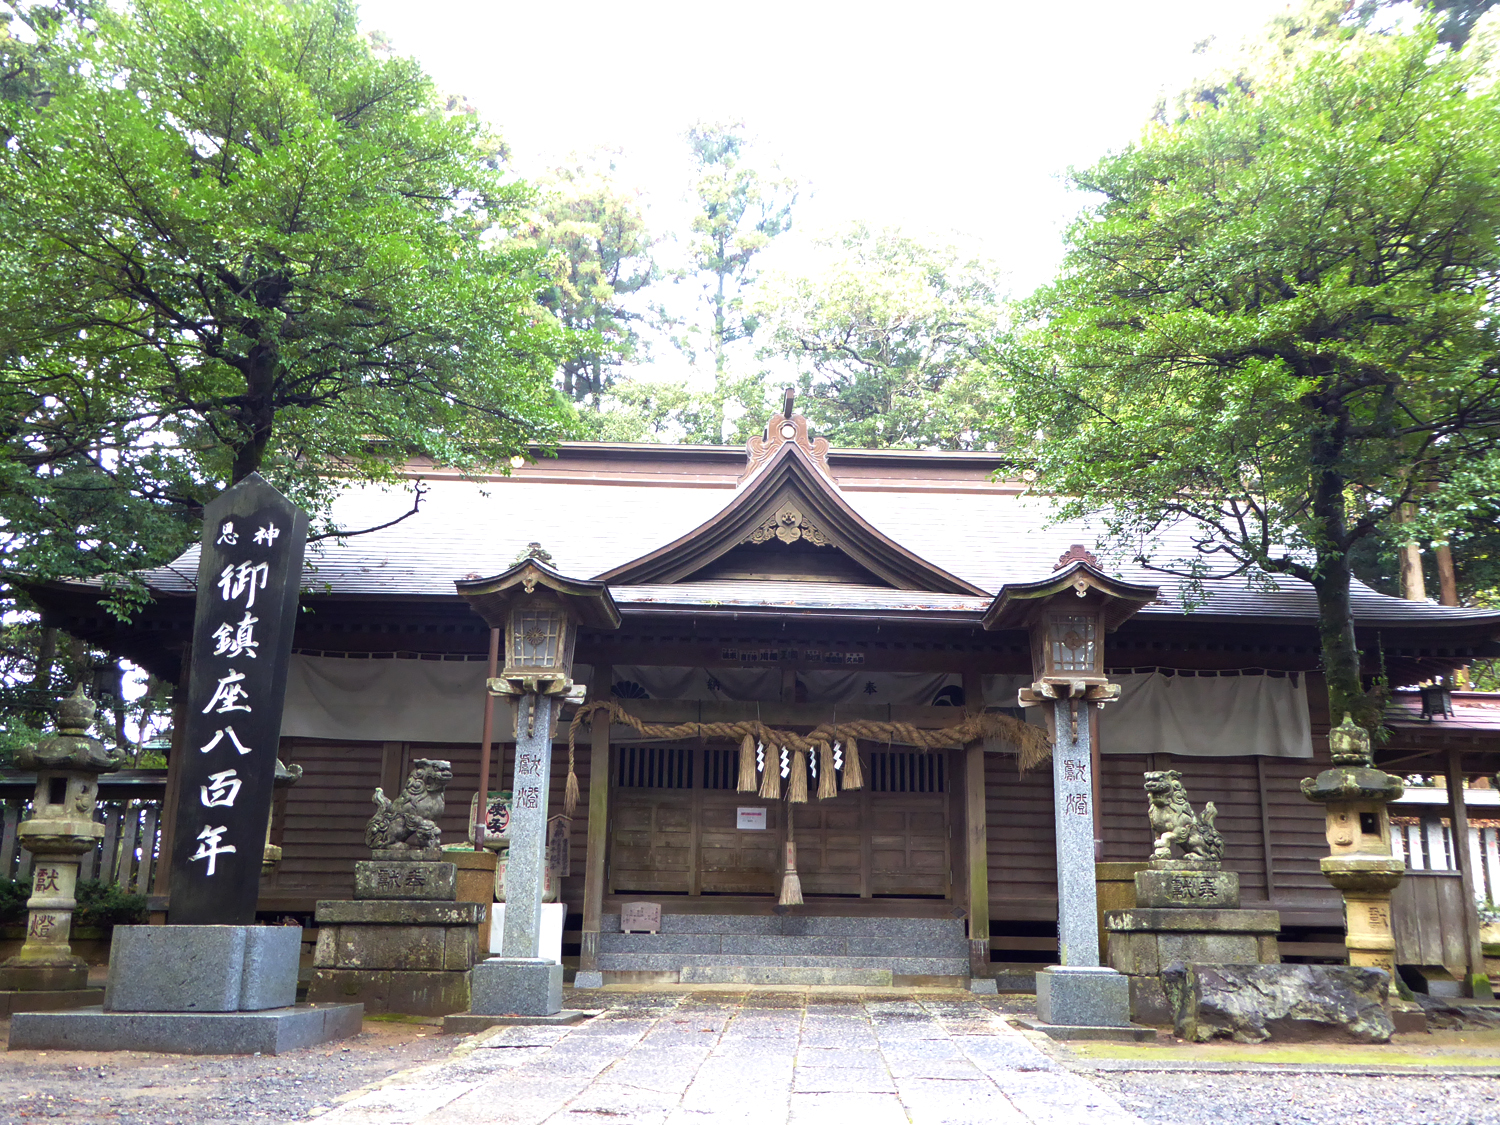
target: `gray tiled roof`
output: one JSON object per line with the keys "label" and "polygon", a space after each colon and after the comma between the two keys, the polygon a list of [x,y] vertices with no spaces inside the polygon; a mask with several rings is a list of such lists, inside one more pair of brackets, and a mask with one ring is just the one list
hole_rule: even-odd
{"label": "gray tiled roof", "polygon": [[[585,579],[610,570],[691,532],[730,503],[737,492],[707,483],[671,484],[528,481],[524,476],[495,482],[435,480],[418,514],[390,528],[346,540],[317,542],[309,549],[306,581],[314,590],[348,596],[454,596],[455,579],[499,573],[533,540],[543,544],[564,574]],[[844,491],[844,499],[875,527],[912,552],[987,591],[1046,577],[1070,543],[1095,544],[1098,530],[1080,522],[1047,526],[1044,502],[999,490]],[[983,598],[816,583],[686,583],[674,586],[624,586],[612,590],[622,609],[648,605],[747,605],[868,610],[928,609],[962,613],[983,611]],[[1253,591],[1242,577],[1209,583],[1210,595],[1194,615],[1306,619],[1316,614],[1314,591],[1296,579],[1278,578],[1275,592]],[[1425,624],[1462,619],[1500,621],[1500,613],[1455,609],[1383,596],[1358,583],[1352,593],[1356,618],[1364,623]],[[333,516],[342,526],[355,528],[383,523],[410,507],[409,492],[367,485],[353,489],[336,502]],[[1162,598],[1141,612],[1154,615],[1181,614],[1180,581],[1133,564],[1111,565],[1105,568],[1128,581],[1162,585]],[[195,547],[170,566],[150,572],[150,585],[164,592],[191,592],[197,552]]]}

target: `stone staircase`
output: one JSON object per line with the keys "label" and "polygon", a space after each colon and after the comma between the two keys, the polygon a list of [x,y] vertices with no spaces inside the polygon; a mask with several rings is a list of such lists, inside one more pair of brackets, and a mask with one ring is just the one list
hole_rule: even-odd
{"label": "stone staircase", "polygon": [[909,978],[951,978],[955,984],[968,976],[968,944],[962,919],[939,919],[662,914],[660,934],[620,933],[618,915],[602,916],[599,966],[606,980],[728,984],[886,985],[915,982]]}

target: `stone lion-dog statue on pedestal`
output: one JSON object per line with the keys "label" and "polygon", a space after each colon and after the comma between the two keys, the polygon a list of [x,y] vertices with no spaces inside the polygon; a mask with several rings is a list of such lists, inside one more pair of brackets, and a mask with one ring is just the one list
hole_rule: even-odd
{"label": "stone lion-dog statue on pedestal", "polygon": [[445,789],[452,776],[450,762],[443,760],[416,759],[402,791],[394,801],[386,798],[382,788],[377,787],[371,799],[377,810],[366,826],[365,843],[371,850],[400,849],[423,851],[439,847],[440,830],[435,821],[444,814]]}
{"label": "stone lion-dog statue on pedestal", "polygon": [[1195,815],[1177,770],[1147,772],[1144,776],[1144,787],[1148,797],[1148,815],[1155,838],[1152,859],[1168,860],[1173,858],[1172,850],[1174,844],[1182,848],[1184,860],[1216,864],[1223,860],[1224,840],[1213,824],[1218,812],[1213,802],[1205,803],[1201,812]]}

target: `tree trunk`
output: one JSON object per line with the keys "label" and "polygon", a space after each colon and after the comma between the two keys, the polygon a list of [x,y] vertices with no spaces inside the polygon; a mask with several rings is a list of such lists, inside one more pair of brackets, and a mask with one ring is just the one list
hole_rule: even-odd
{"label": "tree trunk", "polygon": [[1353,714],[1355,721],[1373,731],[1380,717],[1367,714],[1370,706],[1364,693],[1360,674],[1361,656],[1356,640],[1350,596],[1351,571],[1346,555],[1323,558],[1313,582],[1318,604],[1318,625],[1324,674],[1329,698],[1329,720],[1334,726],[1341,722],[1346,712]]}
{"label": "tree trunk", "polygon": [[26,713],[25,721],[35,729],[40,729],[50,714],[50,707],[56,702],[51,687],[53,669],[56,661],[58,631],[54,626],[41,629],[33,676],[30,682],[31,692],[31,706]]}
{"label": "tree trunk", "polygon": [[[1427,601],[1420,544],[1413,540],[1407,540],[1400,546],[1398,556],[1402,596],[1405,600],[1420,601]],[[1409,522],[1414,514],[1413,505],[1399,505],[1395,511],[1396,523],[1401,524]]]}
{"label": "tree trunk", "polygon": [[1434,551],[1440,587],[1440,605],[1457,607],[1459,603],[1456,580],[1456,571],[1451,547],[1446,544],[1435,546]]}
{"label": "tree trunk", "polygon": [[260,468],[274,430],[275,414],[274,392],[276,371],[279,365],[279,356],[267,346],[253,348],[245,366],[240,368],[246,379],[247,404],[240,409],[237,421],[247,440],[235,449],[231,485],[236,484]]}

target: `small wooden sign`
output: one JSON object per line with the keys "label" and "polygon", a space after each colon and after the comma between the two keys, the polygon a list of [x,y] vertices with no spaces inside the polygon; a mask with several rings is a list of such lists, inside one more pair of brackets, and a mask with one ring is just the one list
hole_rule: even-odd
{"label": "small wooden sign", "polygon": [[761,805],[754,807],[738,807],[736,827],[740,830],[765,830],[767,826],[767,809]]}
{"label": "small wooden sign", "polygon": [[656,903],[641,901],[621,904],[621,931],[627,933],[635,932],[660,933],[661,905]]}

